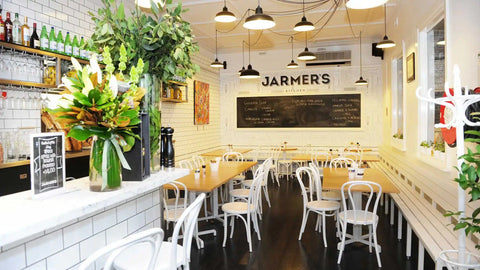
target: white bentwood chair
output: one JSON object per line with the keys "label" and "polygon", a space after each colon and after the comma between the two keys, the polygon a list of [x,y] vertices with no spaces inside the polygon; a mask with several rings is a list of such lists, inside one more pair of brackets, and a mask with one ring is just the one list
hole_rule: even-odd
{"label": "white bentwood chair", "polygon": [[[159,270],[167,269],[170,270],[176,269],[179,267],[183,267],[183,269],[189,269],[189,267],[192,239],[197,222],[198,215],[203,201],[205,198],[205,194],[201,193],[195,200],[183,213],[178,220],[174,228],[171,242],[164,242],[162,243],[156,259],[155,267],[152,269]],[[139,244],[123,250],[113,262],[115,270],[149,269],[144,266],[148,262],[144,258],[145,254],[148,254],[148,245],[144,244]],[[179,235],[182,227],[184,232],[182,245],[178,244]]]}
{"label": "white bentwood chair", "polygon": [[[321,195],[321,183],[316,183],[316,179],[312,174],[314,173],[312,168],[306,167],[301,167],[296,170],[296,176],[302,191],[303,203],[303,214],[302,223],[299,235],[298,240],[301,240],[308,218],[309,213],[312,212],[317,213],[322,219],[321,227],[316,226],[316,229],[323,230],[323,234],[324,246],[327,247],[326,232],[326,216],[336,216],[340,207],[340,203],[335,201],[322,200]],[[307,194],[302,178],[303,174],[307,175],[310,187],[310,188],[315,190],[315,192],[311,191],[309,195]],[[314,193],[318,194],[317,195],[317,199],[314,198]]]}
{"label": "white bentwood chair", "polygon": [[[377,214],[377,209],[380,198],[382,194],[382,187],[377,183],[369,181],[348,181],[342,185],[341,191],[342,199],[343,211],[338,214],[338,218],[340,223],[341,235],[341,244],[337,264],[340,264],[343,252],[345,247],[345,243],[347,232],[347,224],[351,224],[354,226],[368,226],[369,232],[369,251],[372,252],[372,235],[373,237],[373,245],[375,249],[377,259],[378,267],[381,267],[381,262],[379,253],[379,248],[377,240],[376,230],[379,218]],[[368,195],[367,200],[364,206],[357,204],[353,194],[359,188],[363,193],[361,194]],[[350,199],[350,208],[347,208],[346,193]]]}
{"label": "white bentwood chair", "polygon": [[350,166],[354,166],[352,165],[356,162],[352,159],[344,157],[338,157],[333,159],[332,159],[330,163],[330,168],[346,168]]}
{"label": "white bentwood chair", "polygon": [[[179,218],[183,213],[187,207],[188,195],[188,191],[186,185],[180,182],[174,181],[165,185],[173,188],[171,189],[164,189],[164,219],[167,223],[167,229],[170,222],[174,223],[178,221]],[[173,190],[174,197],[170,197],[170,195],[172,190]],[[183,190],[183,197],[181,196]]]}
{"label": "white bentwood chair", "polygon": [[[253,179],[249,179],[242,182],[242,187],[244,188],[239,189],[235,189],[232,191],[230,191],[230,195],[232,199],[236,198],[240,198],[245,200],[248,198],[249,190],[253,183]],[[268,173],[266,172],[265,171],[264,176],[261,185],[266,200],[269,207],[271,207],[271,205],[268,192]],[[271,167],[272,163],[272,159],[268,158],[262,163],[263,167],[263,168],[267,168]],[[260,196],[260,211],[262,211],[262,200]],[[258,167],[254,174],[255,179],[255,175],[259,172]]]}
{"label": "white bentwood chair", "polygon": [[80,265],[78,269],[80,270],[93,269],[93,264],[99,259],[108,255],[102,267],[97,266],[98,269],[108,270],[113,269],[113,263],[123,250],[141,244],[144,248],[145,253],[143,255],[142,261],[145,265],[145,269],[150,270],[154,269],[157,258],[160,251],[164,235],[162,228],[152,228],[150,229],[133,234],[108,245],[98,250],[92,254],[84,261]]}

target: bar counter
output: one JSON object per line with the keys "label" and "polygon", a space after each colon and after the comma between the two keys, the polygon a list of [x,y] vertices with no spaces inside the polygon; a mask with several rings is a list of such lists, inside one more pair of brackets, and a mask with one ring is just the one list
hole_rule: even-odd
{"label": "bar counter", "polygon": [[[185,169],[175,169],[169,172],[163,171],[153,174],[143,182],[122,182],[122,186],[119,190],[107,192],[93,192],[89,191],[88,177],[66,182],[65,192],[57,195],[42,199],[32,198],[31,190],[0,197],[0,270],[4,266],[23,268],[36,264],[45,264],[47,269],[67,269],[83,260],[94,250],[82,249],[89,238],[101,238],[100,245],[92,244],[92,249],[99,249],[102,243],[108,243],[143,228],[160,224],[161,194],[162,185],[184,176],[190,172]],[[72,253],[78,255],[66,260],[63,252],[73,247],[76,251]],[[114,238],[112,233],[121,230],[121,234],[116,233]]]}

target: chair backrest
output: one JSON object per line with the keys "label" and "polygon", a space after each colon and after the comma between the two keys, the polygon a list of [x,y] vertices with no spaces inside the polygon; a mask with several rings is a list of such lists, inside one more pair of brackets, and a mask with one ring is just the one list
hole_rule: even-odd
{"label": "chair backrest", "polygon": [[182,168],[192,170],[195,168],[192,163],[191,160],[181,160],[179,163],[180,168]]}
{"label": "chair backrest", "polygon": [[[175,225],[172,235],[172,246],[176,247],[178,241],[180,232],[183,226],[183,242],[182,247],[184,251],[184,264],[188,264],[190,260],[190,254],[192,239],[197,222],[198,216],[203,202],[205,198],[205,193],[201,193],[190,205],[189,207],[185,209]],[[177,256],[177,252],[176,248],[172,248],[170,256],[170,262],[175,264]],[[177,265],[172,265],[168,268],[172,269],[176,269]]]}
{"label": "chair backrest", "polygon": [[265,172],[268,172],[268,168],[264,167],[265,163],[261,164],[261,166],[260,164],[255,172],[251,187],[250,188],[247,202],[249,206],[249,208],[251,204],[255,209],[259,209],[260,201],[261,197],[260,194],[262,182],[264,181],[264,176]]}
{"label": "chair backrest", "polygon": [[163,239],[164,233],[161,228],[152,228],[128,236],[122,239],[108,245],[98,250],[92,254],[84,261],[80,265],[78,269],[81,270],[90,269],[90,266],[98,259],[107,255],[108,255],[105,261],[102,269],[107,270],[114,269],[112,265],[116,257],[126,248],[142,243],[146,243],[149,248],[150,246],[150,252],[144,254],[144,258],[148,263],[148,270],[151,270],[155,268],[155,263],[157,259]]}
{"label": "chair backrest", "polygon": [[322,198],[322,192],[323,188],[321,176],[319,168],[315,165],[316,164],[311,163],[308,165],[312,172],[312,181],[310,188],[310,192],[316,194],[318,199],[321,200]]}
{"label": "chair backrest", "polygon": [[[164,190],[164,197],[163,195],[164,203],[164,212],[165,220],[172,221],[171,216],[174,219],[180,215],[187,207],[188,194],[188,190],[185,184],[177,181],[173,181],[165,185]],[[169,196],[169,190],[173,190],[174,197]],[[184,192],[184,196],[182,201],[181,199],[181,190],[185,191]]]}
{"label": "chair backrest", "polygon": [[[304,175],[306,175],[308,179],[309,185],[309,187],[312,191],[316,189],[316,186],[314,182],[312,169],[308,167],[298,167],[296,171],[296,176],[299,184],[301,188],[304,205],[306,208],[306,204],[310,201],[314,200],[314,192],[309,192],[309,194],[307,193],[303,180]],[[316,191],[316,192],[321,194],[321,192]]]}
{"label": "chair backrest", "polygon": [[204,166],[205,164],[205,162],[203,157],[198,155],[193,155],[192,158],[192,160],[195,166],[195,168],[201,168],[203,164]]}
{"label": "chair backrest", "polygon": [[237,161],[243,161],[244,159],[242,154],[238,152],[227,152],[223,155],[222,160],[225,161],[230,161],[228,160]]}
{"label": "chair backrest", "polygon": [[343,157],[347,157],[353,160],[358,164],[361,164],[362,162],[362,153],[358,152],[344,152],[340,155]]}
{"label": "chair backrest", "polygon": [[330,168],[339,168],[337,167],[344,168],[348,168],[346,167],[351,166],[356,162],[352,159],[343,157],[338,157],[333,159],[332,159],[330,163]]}
{"label": "chair backrest", "polygon": [[[376,213],[379,201],[382,194],[382,188],[380,184],[374,182],[368,181],[348,181],[342,185],[341,191],[342,199],[343,209],[348,209],[353,210],[354,215],[353,216],[353,221],[365,220],[369,212]],[[368,198],[365,204],[357,205],[354,199],[349,199],[351,208],[347,208],[346,198],[354,198],[353,192],[361,192],[368,197]],[[376,193],[376,198],[373,197]],[[348,196],[344,195],[347,194]]]}
{"label": "chair backrest", "polygon": [[273,164],[277,165],[277,162],[279,158],[281,151],[281,147],[279,146],[272,148],[271,156]]}
{"label": "chair backrest", "polygon": [[271,156],[270,158],[268,158],[262,163],[264,172],[263,173],[263,178],[262,185],[267,185],[268,183],[268,178],[269,174],[268,171],[271,167],[273,163]]}
{"label": "chair backrest", "polygon": [[322,168],[326,166],[331,159],[331,154],[326,152],[318,152],[316,153],[312,153],[311,158],[311,162],[314,163],[317,167]]}

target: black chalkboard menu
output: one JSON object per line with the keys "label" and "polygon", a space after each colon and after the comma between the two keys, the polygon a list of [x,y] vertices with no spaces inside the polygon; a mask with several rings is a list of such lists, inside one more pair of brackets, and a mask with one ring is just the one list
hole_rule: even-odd
{"label": "black chalkboard menu", "polygon": [[43,133],[39,134],[31,134],[32,141],[31,148],[31,162],[30,162],[32,189],[34,196],[44,192],[61,188],[64,186],[65,178],[65,161],[64,138],[64,133]]}
{"label": "black chalkboard menu", "polygon": [[327,95],[308,95],[286,96],[271,96],[237,97],[237,128],[361,128],[361,94],[329,94]]}

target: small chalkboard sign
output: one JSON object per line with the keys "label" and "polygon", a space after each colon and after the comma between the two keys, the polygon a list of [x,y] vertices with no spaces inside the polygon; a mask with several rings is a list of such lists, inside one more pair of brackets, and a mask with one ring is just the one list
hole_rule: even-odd
{"label": "small chalkboard sign", "polygon": [[38,195],[45,192],[54,190],[63,189],[65,182],[65,160],[64,137],[64,133],[43,133],[39,134],[31,134],[31,160],[30,164],[31,186],[34,195]]}

